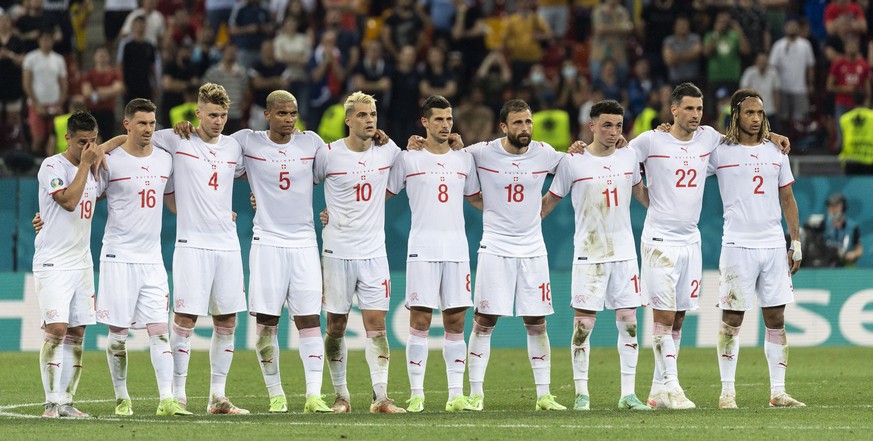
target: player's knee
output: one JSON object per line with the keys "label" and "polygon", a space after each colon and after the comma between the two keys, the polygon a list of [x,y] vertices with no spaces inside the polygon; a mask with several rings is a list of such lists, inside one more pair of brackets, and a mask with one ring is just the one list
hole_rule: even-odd
{"label": "player's knee", "polygon": [[616,320],[622,322],[636,322],[636,308],[627,308],[625,309],[620,309],[616,310]]}
{"label": "player's knee", "polygon": [[[269,315],[263,314],[257,314],[256,319],[257,324],[267,326],[277,326],[279,322],[280,317],[276,316]],[[295,323],[297,322],[297,318],[295,316]],[[299,330],[299,323],[298,328]]]}
{"label": "player's knee", "polygon": [[[308,315],[306,316],[294,316],[295,327],[299,330],[313,328],[320,328],[320,315]],[[276,317],[276,324],[278,324],[279,317]]]}
{"label": "player's knee", "polygon": [[169,328],[167,323],[148,323],[147,326],[147,331],[149,336],[153,336],[164,335],[169,333]]}
{"label": "player's knee", "polygon": [[[126,337],[129,333],[129,329],[123,327],[109,326],[109,333],[124,336]],[[151,335],[153,334],[148,334]]]}
{"label": "player's knee", "polygon": [[45,324],[44,329],[45,333],[62,338],[66,335],[67,331],[67,323],[52,323],[50,324]]}
{"label": "player's knee", "polygon": [[213,322],[214,326],[218,327],[231,328],[235,328],[236,324],[236,314],[229,314],[227,315],[213,315]]}
{"label": "player's knee", "polygon": [[66,332],[64,333],[68,336],[71,336],[81,338],[83,338],[85,333],[85,326],[83,325],[84,326],[70,327],[66,327]]}

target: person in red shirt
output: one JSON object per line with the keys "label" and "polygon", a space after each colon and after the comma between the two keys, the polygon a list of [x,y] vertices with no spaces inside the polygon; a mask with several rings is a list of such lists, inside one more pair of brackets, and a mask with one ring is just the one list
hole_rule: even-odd
{"label": "person in red shirt", "polygon": [[870,68],[867,62],[860,54],[860,44],[857,37],[852,36],[846,39],[844,46],[844,56],[835,60],[831,66],[827,82],[827,91],[834,94],[834,116],[837,123],[837,134],[836,145],[841,147],[842,143],[841,131],[839,123],[840,117],[857,106],[863,104],[863,100],[856,101],[855,96],[863,92],[864,99],[870,98],[871,94]]}
{"label": "person in red shirt", "polygon": [[118,97],[124,92],[121,70],[111,65],[109,53],[106,48],[100,47],[95,51],[94,58],[95,66],[84,75],[82,82],[82,94],[85,98],[89,110],[97,121],[100,134],[103,138],[110,137],[115,133],[115,111]]}
{"label": "person in red shirt", "polygon": [[862,34],[867,32],[867,24],[863,9],[856,3],[850,0],[834,0],[825,7],[824,14],[825,29],[828,35],[833,35],[837,34],[839,29],[843,29],[847,28],[854,32]]}

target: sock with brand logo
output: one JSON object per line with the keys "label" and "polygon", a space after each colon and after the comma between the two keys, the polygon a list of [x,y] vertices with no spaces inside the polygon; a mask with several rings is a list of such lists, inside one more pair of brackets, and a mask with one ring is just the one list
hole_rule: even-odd
{"label": "sock with brand logo", "polygon": [[596,318],[588,316],[576,316],[574,319],[574,329],[571,341],[571,352],[573,375],[575,385],[576,395],[589,396],[588,385],[589,359],[590,347],[590,335],[595,325]]}
{"label": "sock with brand logo", "polygon": [[639,354],[638,350],[637,329],[637,324],[635,314],[633,310],[616,310],[616,327],[618,331],[618,335],[617,346],[619,355],[621,378],[621,398],[635,393],[635,377]]}
{"label": "sock with brand logo", "polygon": [[655,363],[662,374],[662,381],[667,391],[672,391],[679,388],[674,341],[672,337],[672,326],[668,326],[660,323],[655,322],[653,328],[653,344]]}
{"label": "sock with brand logo", "polygon": [[387,398],[387,387],[390,357],[390,351],[385,329],[378,331],[367,331],[366,336],[365,357],[370,370],[375,402],[376,401]]}
{"label": "sock with brand logo", "polygon": [[480,325],[474,321],[473,331],[472,331],[469,344],[468,360],[470,391],[470,395],[480,395],[484,396],[484,380],[490,355],[491,337],[494,328]]}
{"label": "sock with brand logo", "polygon": [[130,399],[127,386],[128,357],[127,359],[126,341],[128,337],[128,328],[116,329],[116,332],[109,331],[106,353],[110,374],[114,388],[116,399]]}
{"label": "sock with brand logo", "polygon": [[351,399],[347,384],[346,370],[348,353],[345,340],[343,335],[336,337],[326,333],[324,338],[325,354],[328,360],[328,365],[332,381],[336,395],[347,400]]}
{"label": "sock with brand logo", "polygon": [[527,333],[527,345],[529,358],[533,373],[538,398],[549,394],[550,378],[550,344],[545,323],[537,325],[525,325]]}
{"label": "sock with brand logo", "polygon": [[47,333],[44,333],[44,341],[39,355],[41,370],[41,375],[47,403],[59,403],[63,398],[60,385],[63,357],[63,336],[59,336]]}
{"label": "sock with brand logo", "polygon": [[735,394],[735,379],[738,360],[738,355],[740,350],[739,343],[739,338],[740,326],[734,327],[722,322],[717,343],[717,350],[718,360],[722,385],[722,394]]}
{"label": "sock with brand logo", "polygon": [[83,338],[71,335],[66,335],[64,339],[63,350],[63,360],[60,389],[66,394],[63,403],[72,403],[77,390],[82,373],[83,367]]}
{"label": "sock with brand logo", "polygon": [[451,400],[459,396],[463,395],[463,379],[466,366],[466,355],[467,349],[463,333],[450,333],[446,332],[444,339],[443,355],[446,365],[448,392],[448,399]]}
{"label": "sock with brand logo", "polygon": [[428,353],[428,330],[420,330],[410,327],[408,340],[406,348],[407,370],[411,391],[411,396],[424,396],[424,382]]}
{"label": "sock with brand logo", "polygon": [[228,327],[214,326],[213,331],[210,348],[210,367],[211,371],[210,390],[210,401],[221,398],[226,398],[226,394],[225,389],[227,377],[232,362],[234,351],[234,328]]}
{"label": "sock with brand logo", "polygon": [[174,323],[172,328],[173,332],[170,339],[170,342],[173,353],[173,361],[174,365],[173,376],[173,395],[181,404],[187,404],[186,391],[186,384],[191,346],[190,342],[193,332],[193,328],[186,328]]}
{"label": "sock with brand logo", "polygon": [[321,397],[321,391],[324,362],[324,346],[322,343],[321,331],[320,327],[313,327],[298,330],[299,340],[299,355],[302,361],[304,369],[304,376],[306,384],[306,397],[314,395]]}
{"label": "sock with brand logo", "polygon": [[173,353],[169,341],[169,326],[165,323],[155,323],[153,324],[147,324],[147,331],[149,335],[150,343],[150,357],[155,373],[160,396],[161,400],[172,397],[173,365]]}
{"label": "sock with brand logo", "polygon": [[281,381],[279,361],[280,357],[277,332],[277,326],[269,326],[261,324],[256,324],[256,331],[257,338],[256,345],[256,350],[258,357],[260,369],[267,389],[269,397],[285,396]]}
{"label": "sock with brand logo", "polygon": [[764,346],[765,356],[767,360],[769,369],[771,390],[771,398],[785,391],[785,378],[788,365],[788,355],[789,351],[787,341],[787,337],[784,328],[774,329],[767,328]]}

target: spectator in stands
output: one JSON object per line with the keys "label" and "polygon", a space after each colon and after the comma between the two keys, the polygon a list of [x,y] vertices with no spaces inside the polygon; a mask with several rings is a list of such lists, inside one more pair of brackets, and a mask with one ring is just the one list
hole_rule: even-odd
{"label": "spectator in stands", "polygon": [[628,110],[632,119],[641,113],[648,103],[650,94],[660,86],[661,82],[650,75],[650,66],[647,58],[640,58],[634,63],[633,75],[629,81],[627,90],[629,103]]}
{"label": "spectator in stands", "polygon": [[517,87],[527,76],[532,65],[542,62],[543,50],[541,46],[552,40],[552,33],[548,25],[540,16],[535,13],[536,2],[532,0],[519,0],[517,12],[510,15],[506,20],[503,46],[512,70],[512,78],[513,86]]}
{"label": "spectator in stands", "polygon": [[347,73],[346,62],[341,52],[337,47],[337,33],[331,30],[327,30],[322,33],[320,42],[311,56],[307,67],[310,77],[310,110],[309,115],[302,115],[310,120],[306,121],[308,127],[317,127],[325,110],[330,106],[338,102],[340,95],[344,92]]}
{"label": "spectator in stands", "polygon": [[53,23],[60,31],[61,39],[55,39],[54,51],[65,57],[71,53],[73,49],[72,43],[74,38],[70,12],[70,0],[43,0],[43,9],[45,17]]}
{"label": "spectator in stands", "polygon": [[128,15],[121,30],[121,37],[129,36],[132,32],[133,20],[139,17],[144,17],[145,21],[144,39],[158,48],[165,30],[165,18],[157,9],[157,0],[141,0],[141,7],[135,10]]}
{"label": "spectator in stands", "polygon": [[21,113],[24,94],[22,64],[25,55],[22,41],[14,34],[10,16],[0,13],[0,78],[3,78],[3,87],[0,87],[0,142],[1,148],[7,148],[21,143]]}
{"label": "spectator in stands", "polygon": [[343,13],[339,6],[331,6],[326,8],[324,23],[324,28],[319,36],[319,42],[323,33],[329,30],[335,34],[335,47],[338,48],[343,57],[345,66],[349,67],[353,67],[357,65],[360,59],[360,36],[355,32],[343,27],[342,23]]}
{"label": "spectator in stands", "polygon": [[840,265],[852,265],[863,256],[863,247],[861,241],[860,229],[857,223],[846,216],[847,206],[847,202],[845,196],[840,193],[834,193],[827,198],[827,217],[824,232],[824,237],[827,244],[832,247],[837,249],[837,253],[840,259]]}
{"label": "spectator in stands", "polygon": [[391,59],[396,59],[399,55],[400,48],[408,45],[414,47],[417,54],[424,44],[424,34],[422,31],[426,22],[417,9],[413,6],[413,0],[395,0],[395,6],[390,14],[385,20],[382,27],[380,38],[387,53]]}
{"label": "spectator in stands", "polygon": [[671,84],[676,85],[686,82],[700,81],[700,59],[703,49],[699,35],[690,32],[690,23],[687,17],[681,16],[676,19],[674,26],[674,33],[664,40],[662,52],[664,64],[668,67],[668,77]]}
{"label": "spectator in stands", "polygon": [[[391,83],[392,69],[390,64],[385,58],[383,52],[381,43],[377,40],[373,40],[366,44],[364,51],[364,55],[360,63],[355,68],[352,73],[352,90],[359,90],[374,97],[379,108],[384,109],[387,103],[386,98],[391,90]],[[379,118],[376,123],[380,129],[385,129],[387,126],[386,118]]]}
{"label": "spectator in stands", "polygon": [[465,95],[460,98],[460,103],[455,109],[455,127],[462,136],[467,145],[471,145],[478,142],[487,141],[493,138],[494,132],[495,114],[488,106],[484,104],[484,95],[481,88],[477,87],[473,87],[468,95]]}
{"label": "spectator in stands", "polygon": [[466,0],[455,0],[456,11],[452,31],[452,49],[461,52],[464,69],[464,77],[472,78],[481,62],[486,56],[488,52],[485,43],[486,29],[483,12],[478,2],[470,2]]}
{"label": "spectator in stands", "polygon": [[432,41],[442,40],[451,41],[451,34],[457,7],[454,0],[418,0],[417,4],[420,9],[420,16],[427,17],[433,29]]}
{"label": "spectator in stands", "polygon": [[765,114],[769,116],[768,120],[772,131],[778,131],[778,121],[780,80],[779,75],[774,67],[770,66],[768,56],[766,52],[758,52],[755,59],[755,64],[746,68],[740,80],[739,88],[749,88],[757,90],[762,96]]}
{"label": "spectator in stands", "polygon": [[599,89],[592,87],[588,100],[581,105],[578,114],[579,133],[578,138],[589,145],[593,140],[593,134],[588,124],[591,120],[590,113],[592,107],[595,103],[605,100],[603,92]]}
{"label": "spectator in stands", "polygon": [[261,52],[262,44],[265,40],[272,38],[272,20],[268,10],[262,6],[260,0],[245,0],[236,3],[231,13],[228,23],[232,43],[237,47],[237,63],[247,69],[252,67],[256,63]]}
{"label": "spectator in stands", "polygon": [[228,44],[223,48],[221,61],[209,69],[204,76],[204,82],[215,83],[223,86],[226,90],[228,97],[232,103],[228,110],[228,117],[223,131],[224,135],[229,135],[243,128],[243,116],[247,110],[249,102],[247,95],[249,88],[249,79],[246,69],[238,63],[236,58],[237,48],[232,44]]}
{"label": "spectator in stands", "polygon": [[191,18],[189,11],[185,7],[175,10],[172,16],[168,19],[167,24],[166,36],[170,37],[174,45],[178,47],[183,45],[190,47],[195,44],[197,36],[197,31],[201,25]]}
{"label": "spectator in stands", "polygon": [[391,102],[387,109],[389,134],[393,139],[398,140],[401,147],[405,148],[405,142],[412,134],[419,134],[419,121],[420,109],[419,104],[421,75],[416,68],[416,49],[412,45],[402,46],[394,68],[391,80]]}
{"label": "spectator in stands", "polygon": [[161,104],[161,123],[166,126],[171,126],[172,117],[171,113],[172,109],[189,101],[185,95],[190,89],[199,87],[201,83],[201,74],[196,66],[192,64],[192,51],[190,47],[183,45],[174,48],[173,57],[164,67],[162,75],[162,86],[163,90]]}
{"label": "spectator in stands", "polygon": [[794,130],[793,123],[806,120],[809,104],[809,97],[813,90],[814,84],[814,67],[815,61],[811,45],[808,40],[799,36],[799,24],[797,20],[791,19],[785,23],[785,37],[775,42],[770,54],[769,63],[779,72],[780,82],[780,112],[779,117],[783,126],[790,135]]}
{"label": "spectator in stands", "polygon": [[299,18],[289,15],[284,18],[280,29],[273,41],[276,59],[287,66],[290,92],[297,98],[298,106],[299,115],[308,115],[309,103],[309,94],[307,65],[312,52],[312,39],[299,28]]}
{"label": "spectator in stands", "polygon": [[135,98],[142,98],[152,100],[157,90],[157,68],[159,61],[157,50],[153,44],[145,39],[145,31],[146,27],[145,16],[139,15],[133,19],[131,34],[123,39],[119,45],[117,59],[122,70],[125,89],[125,103]]}
{"label": "spectator in stands", "polygon": [[98,137],[103,140],[107,140],[116,134],[116,123],[115,112],[118,100],[124,92],[124,86],[121,70],[111,64],[110,52],[104,47],[98,47],[94,53],[94,67],[85,73],[82,80],[82,93],[87,104],[88,109],[97,122],[98,126]]}
{"label": "spectator in stands", "polygon": [[824,24],[828,35],[832,35],[837,34],[839,30],[848,30],[860,34],[865,34],[867,31],[867,22],[864,15],[864,12],[860,5],[850,0],[834,0],[824,8]]}
{"label": "spectator in stands", "polygon": [[267,97],[273,90],[287,90],[289,85],[289,79],[286,65],[276,60],[274,47],[272,40],[265,40],[262,45],[260,58],[249,71],[252,97],[252,104],[250,112],[248,127],[253,130],[266,130],[268,125],[263,113],[266,108]]}
{"label": "spectator in stands", "polygon": [[[589,85],[586,76],[579,74],[577,67],[571,59],[564,61],[558,81],[556,106],[566,112],[569,117],[569,121],[577,121],[579,108],[586,101],[589,90]],[[574,127],[572,130],[574,137],[578,134]]]}
{"label": "spectator in stands", "polygon": [[197,43],[192,49],[191,60],[191,64],[195,71],[198,77],[202,77],[209,68],[218,63],[221,59],[221,52],[219,48],[214,45],[214,33],[210,27],[204,26],[197,31]]}
{"label": "spectator in stands", "polygon": [[532,94],[531,100],[526,101],[531,108],[531,112],[535,113],[541,110],[553,107],[557,97],[557,85],[555,80],[547,75],[545,69],[542,64],[534,64],[531,68],[529,73],[523,84]]}
{"label": "spectator in stands", "polygon": [[715,103],[713,92],[721,88],[725,88],[729,91],[728,96],[737,88],[741,75],[742,55],[749,52],[749,45],[739,24],[732,19],[730,13],[726,11],[717,13],[713,29],[704,37],[703,52],[707,62],[707,98],[704,102],[710,112],[716,108],[711,105]]}
{"label": "spectator in stands", "polygon": [[649,62],[653,77],[662,81],[666,81],[668,77],[667,67],[664,63],[663,50],[665,38],[673,32],[675,19],[680,15],[680,8],[676,0],[653,0],[649,4],[643,7],[641,18],[636,24],[636,36],[643,46],[643,57]]}
{"label": "spectator in stands", "polygon": [[452,72],[447,69],[446,55],[443,49],[437,46],[432,46],[428,51],[424,66],[421,72],[421,78],[419,88],[419,93],[421,97],[425,97],[435,95],[439,95],[444,97],[451,102],[454,102],[458,89],[457,82]]}
{"label": "spectator in stands", "polygon": [[137,8],[137,0],[105,0],[104,4],[103,27],[105,41],[108,45],[113,46],[118,38],[122,27],[130,13]]}
{"label": "spectator in stands", "polygon": [[739,24],[743,34],[748,41],[749,53],[743,56],[744,62],[743,64],[747,66],[753,63],[756,51],[769,52],[772,44],[772,38],[769,28],[766,11],[757,0],[737,0],[736,4],[730,11],[731,18]]}
{"label": "spectator in stands", "polygon": [[485,104],[489,106],[495,114],[498,114],[504,102],[504,92],[510,84],[512,80],[512,74],[511,69],[504,56],[501,51],[495,50],[489,53],[482,62],[479,67],[476,74],[476,83],[483,91]]}
{"label": "spectator in stands", "polygon": [[19,17],[15,22],[15,28],[23,43],[24,53],[28,53],[39,48],[38,39],[44,30],[49,32],[53,39],[53,44],[59,42],[64,38],[60,28],[50,16],[46,15],[43,9],[43,0],[24,0],[24,14]]}
{"label": "spectator in stands", "polygon": [[622,106],[627,107],[627,87],[618,76],[616,63],[610,59],[605,59],[602,65],[600,76],[593,79],[592,84],[592,89],[602,92],[604,100],[614,100],[622,104]]}
{"label": "spectator in stands", "polygon": [[41,32],[38,38],[39,48],[28,53],[23,60],[23,89],[29,100],[28,124],[31,132],[32,140],[31,148],[34,154],[43,157],[54,155],[54,144],[51,139],[53,128],[53,120],[56,115],[63,113],[63,105],[67,98],[68,89],[66,64],[62,56],[52,50],[54,40],[51,31]]}
{"label": "spectator in stands", "polygon": [[627,52],[626,48],[627,40],[633,30],[633,26],[627,9],[619,3],[619,0],[607,0],[595,7],[592,13],[592,23],[593,33],[592,46],[589,65],[591,77],[598,78],[603,61],[611,58],[616,65],[618,78],[623,81],[627,79],[628,69]]}
{"label": "spectator in stands", "polygon": [[868,101],[864,105],[858,106],[844,114],[839,121],[843,138],[842,150],[839,157],[843,162],[846,175],[873,175],[873,112]]}
{"label": "spectator in stands", "polygon": [[632,133],[630,139],[637,137],[646,131],[655,129],[661,122],[658,117],[659,111],[661,107],[660,96],[660,91],[657,89],[652,89],[647,96],[647,101],[645,106],[636,116],[634,120]]}
{"label": "spectator in stands", "polygon": [[558,40],[562,40],[566,35],[568,29],[570,13],[569,5],[567,0],[539,0],[538,5],[538,13],[552,30],[553,34]]}
{"label": "spectator in stands", "polygon": [[[831,66],[827,81],[827,91],[834,94],[834,118],[837,123],[836,140],[836,146],[842,146],[842,137],[839,122],[841,117],[850,110],[866,101],[871,95],[870,68],[867,62],[860,54],[860,41],[856,38],[850,38],[845,41],[845,55],[836,60]],[[859,101],[854,101],[857,94]]]}
{"label": "spectator in stands", "polygon": [[235,4],[235,0],[205,0],[205,8],[208,24],[212,31],[212,35],[217,35],[222,25],[227,26],[231,13]]}

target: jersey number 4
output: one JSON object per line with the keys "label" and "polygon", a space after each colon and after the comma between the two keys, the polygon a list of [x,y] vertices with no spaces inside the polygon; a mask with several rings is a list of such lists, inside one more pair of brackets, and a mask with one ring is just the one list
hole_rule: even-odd
{"label": "jersey number 4", "polygon": [[218,189],[218,173],[214,172],[208,182],[208,186],[213,187],[213,189],[217,191]]}

